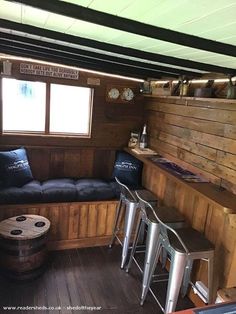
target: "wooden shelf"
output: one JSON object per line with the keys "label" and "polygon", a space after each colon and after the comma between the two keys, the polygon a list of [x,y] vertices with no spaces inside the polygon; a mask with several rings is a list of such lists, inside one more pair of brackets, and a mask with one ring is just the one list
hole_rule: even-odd
{"label": "wooden shelf", "polygon": [[169,171],[164,169],[165,168],[160,167],[149,159],[150,156],[142,155],[138,155],[128,148],[123,149],[144,163],[157,169],[158,167],[158,171],[163,174],[168,178],[187,187],[192,189],[198,193],[209,201],[222,208],[224,213],[231,214],[236,214],[236,195],[226,190],[221,190],[218,186],[211,183],[198,183],[188,182],[173,174]]}
{"label": "wooden shelf", "polygon": [[160,98],[169,99],[167,98],[174,99],[190,100],[207,101],[212,102],[235,103],[236,105],[236,99],[232,99],[218,98],[207,98],[193,97],[189,97],[183,96],[185,97],[177,96],[165,96],[157,95],[147,94],[143,94],[144,97],[149,98]]}

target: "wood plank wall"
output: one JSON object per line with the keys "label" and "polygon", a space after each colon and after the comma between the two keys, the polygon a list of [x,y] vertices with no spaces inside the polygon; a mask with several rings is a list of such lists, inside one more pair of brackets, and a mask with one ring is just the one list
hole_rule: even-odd
{"label": "wood plank wall", "polygon": [[[32,136],[28,135],[4,135],[0,136],[0,149],[5,146],[16,146],[25,145],[29,147],[43,146],[54,147],[77,147],[120,148],[126,146],[130,137],[130,131],[136,129],[141,129],[143,121],[143,105],[142,98],[139,94],[139,83],[134,81],[111,77],[80,71],[78,80],[59,79],[48,77],[37,76],[22,74],[19,73],[19,66],[20,62],[13,62],[12,77],[25,80],[33,80],[57,83],[62,84],[74,85],[90,87],[94,88],[94,96],[91,138],[80,138],[36,135]],[[121,86],[133,88],[135,92],[135,98],[133,102],[122,103],[108,102],[106,98],[107,86]],[[100,85],[88,84],[88,79],[100,79]]]}
{"label": "wood plank wall", "polygon": [[[51,178],[67,176],[70,177],[98,177],[105,178],[110,177],[114,161],[115,151],[126,146],[130,137],[130,131],[136,129],[141,129],[143,121],[143,107],[142,98],[139,94],[139,84],[138,82],[80,71],[78,80],[59,79],[55,78],[21,74],[19,69],[20,61],[14,61],[12,69],[12,78],[50,82],[61,84],[84,86],[94,88],[93,108],[91,138],[84,138],[60,136],[55,136],[16,134],[0,134],[0,150],[6,150],[15,148],[24,145],[27,149],[34,177],[40,180]],[[135,98],[132,102],[122,103],[113,101],[109,102],[106,97],[107,87],[131,87],[135,92]],[[100,85],[88,84],[88,79],[98,82],[100,79]],[[0,100],[0,118],[1,116],[1,98]],[[1,118],[0,120],[0,131],[1,129]]]}
{"label": "wood plank wall", "polygon": [[175,97],[145,97],[145,118],[148,124],[149,142],[150,146],[162,155],[171,160],[195,173],[203,176],[212,182],[236,194],[236,100],[204,99],[183,98]]}
{"label": "wood plank wall", "polygon": [[88,148],[84,148],[80,147],[76,148],[62,148],[42,147],[38,148],[31,147],[27,148],[28,156],[34,178],[35,178],[41,181],[51,178],[71,177],[102,178],[107,179],[111,178],[115,157],[116,149]]}

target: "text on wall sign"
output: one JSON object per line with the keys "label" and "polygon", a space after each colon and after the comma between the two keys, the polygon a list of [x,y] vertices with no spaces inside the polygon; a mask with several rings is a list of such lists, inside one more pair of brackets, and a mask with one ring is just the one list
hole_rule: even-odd
{"label": "text on wall sign", "polygon": [[73,79],[75,80],[79,78],[79,71],[74,69],[59,67],[53,66],[41,65],[25,63],[20,63],[20,73],[24,74],[35,75],[51,77],[67,79]]}

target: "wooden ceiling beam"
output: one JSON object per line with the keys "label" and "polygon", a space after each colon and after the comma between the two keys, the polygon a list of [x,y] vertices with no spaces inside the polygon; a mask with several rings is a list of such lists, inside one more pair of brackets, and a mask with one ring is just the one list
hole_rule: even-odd
{"label": "wooden ceiling beam", "polygon": [[191,35],[148,24],[122,17],[91,9],[71,3],[57,0],[44,1],[40,0],[6,0],[12,2],[16,2],[53,13],[92,23],[135,34],[180,45],[226,55],[236,57],[236,46]]}
{"label": "wooden ceiling beam", "polygon": [[125,56],[148,60],[160,63],[164,63],[166,65],[173,65],[191,69],[189,70],[196,69],[208,72],[223,73],[227,75],[236,75],[236,69],[224,67],[188,60],[163,55],[154,53],[147,52],[136,49],[124,47],[112,44],[105,43],[98,41],[85,38],[62,33],[29,25],[19,23],[2,19],[0,19],[0,25],[3,29],[16,31],[28,34],[40,36],[48,38],[54,40],[58,40],[82,46],[86,49],[87,47],[104,51],[117,54],[121,54]]}
{"label": "wooden ceiling beam", "polygon": [[98,60],[109,62],[113,64],[124,65],[135,67],[146,70],[156,71],[160,73],[160,75],[171,76],[187,76],[192,78],[195,77],[201,77],[202,73],[174,68],[163,66],[156,65],[151,63],[136,61],[125,58],[120,57],[116,57],[106,54],[99,53],[71,47],[69,47],[62,45],[47,42],[17,35],[6,33],[0,32],[0,38],[2,42],[16,42],[23,44],[27,47],[34,46],[45,48],[56,52],[60,51],[69,55],[78,57],[78,56],[95,61]]}
{"label": "wooden ceiling beam", "polygon": [[[70,62],[72,61],[65,60],[59,57],[53,57],[47,54],[37,53],[39,52],[33,51],[28,52],[30,51],[24,49],[20,49],[12,47],[5,46],[0,44],[0,48],[2,52],[8,54],[12,55],[16,57],[35,58],[35,59],[47,62],[59,63],[60,65],[73,66],[81,68],[85,68],[89,70],[104,72],[106,72],[104,69],[100,68],[98,64],[94,68],[94,64],[84,64],[81,62]],[[113,74],[127,76],[124,72],[118,70],[113,68],[108,71],[108,73]],[[136,78],[143,79],[143,75],[141,75],[135,74],[137,75],[132,75],[132,77]]]}
{"label": "wooden ceiling beam", "polygon": [[[161,73],[152,70],[136,68],[131,66],[125,65],[114,65],[114,63],[107,62],[99,60],[94,61],[94,60],[79,56],[78,57],[69,55],[69,54],[61,52],[51,51],[45,48],[34,46],[26,47],[23,43],[10,42],[6,42],[0,39],[0,46],[1,52],[6,53],[11,53],[14,55],[20,56],[23,52],[23,56],[31,58],[36,57],[40,60],[45,60],[51,62],[57,62],[68,65],[72,66],[81,67],[92,70],[113,73],[121,73],[126,76],[134,76],[140,78],[146,79],[148,77],[161,78]],[[176,75],[172,75],[172,77],[179,77]]]}

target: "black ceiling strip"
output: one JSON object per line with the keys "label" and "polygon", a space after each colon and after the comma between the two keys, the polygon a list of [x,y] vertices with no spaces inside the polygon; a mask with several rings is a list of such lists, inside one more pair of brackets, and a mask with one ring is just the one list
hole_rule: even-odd
{"label": "black ceiling strip", "polygon": [[[100,71],[106,73],[127,76],[127,74],[122,71],[120,71],[116,68],[112,67],[114,68],[110,70],[109,71],[103,68],[100,68],[99,65],[95,65],[97,66],[86,64],[85,66],[81,61],[79,64],[66,60],[61,59],[63,58],[57,57],[51,57],[50,55],[46,54],[44,55],[40,53],[36,52],[32,52],[26,51],[23,49],[19,49],[12,47],[5,47],[0,44],[0,47],[1,51],[7,54],[10,54],[14,56],[19,57],[33,58],[38,59],[34,61],[36,61],[40,59],[41,61],[58,63],[61,65],[74,66],[83,68],[84,67],[89,70]],[[133,74],[132,77],[142,79],[144,78],[144,75]]]}
{"label": "black ceiling strip", "polygon": [[210,72],[229,74],[235,75],[236,69],[229,68],[188,60],[172,57],[154,53],[147,52],[136,49],[124,47],[112,44],[105,43],[94,40],[84,38],[54,31],[23,24],[6,20],[4,19],[0,19],[0,27],[7,29],[19,31],[21,32],[35,35],[49,38],[54,40],[58,40],[96,49],[104,50],[104,51],[116,53],[147,60],[173,65]]}
{"label": "black ceiling strip", "polygon": [[[63,59],[63,57],[66,59],[73,61],[71,62],[75,61],[75,59],[64,56],[62,54],[58,53],[52,53],[43,49],[39,47],[27,47],[23,44],[17,43],[18,44],[10,43],[6,43],[1,40],[0,41],[0,46],[4,51],[5,53],[5,48],[8,49],[12,49],[12,51],[21,51],[28,52],[28,56],[29,56],[29,52],[33,53],[37,53],[37,55],[47,55],[52,58],[51,59],[50,58],[51,62],[53,57]],[[90,61],[78,59],[77,58],[77,62],[79,60],[80,64],[87,65],[93,65],[94,63],[92,60]],[[96,64],[100,65],[99,63]]]}
{"label": "black ceiling strip", "polygon": [[[57,58],[59,60],[67,60],[71,65],[81,67],[87,67],[89,64],[90,68],[89,69],[97,70],[99,67],[99,70],[104,72],[109,71],[113,71],[116,69],[123,72],[123,74],[127,76],[131,76],[137,74],[143,78],[150,77],[156,78],[160,78],[161,76],[159,72],[149,70],[145,70],[129,66],[117,65],[114,66],[114,64],[108,62],[95,60],[95,62],[90,59],[88,60],[87,58],[81,57],[76,58],[64,53],[60,52],[56,53],[57,52],[52,52],[46,49],[38,47],[27,47],[23,44],[17,43],[5,43],[0,40],[0,47],[4,52],[4,48],[8,49],[12,49],[12,51],[21,51],[28,52],[28,58],[32,52],[32,54],[37,53],[37,56],[41,57],[42,56],[47,56],[47,55],[51,57],[51,62],[55,62],[53,58]],[[172,77],[177,77],[177,75],[172,75]]]}
{"label": "black ceiling strip", "polygon": [[[93,60],[93,59],[82,56],[78,56],[54,50],[49,50],[49,49],[36,46],[27,46],[23,43],[16,42],[10,41],[4,41],[4,39],[0,39],[0,43],[5,46],[23,49],[30,51],[36,51],[40,53],[40,52],[44,54],[47,53],[53,56],[58,56],[64,59],[66,59],[74,61],[84,62],[85,66],[87,64],[94,64],[92,65],[98,64],[101,66],[108,67],[109,70],[110,67],[114,67],[114,61],[113,63],[102,60],[97,60],[99,59]],[[159,71],[152,70],[141,68],[136,67],[129,65],[115,64],[115,66],[126,71],[126,75],[129,75],[129,73],[139,73],[141,74],[145,72],[145,76],[149,74],[150,77],[156,77],[160,78],[163,74],[164,75],[177,78],[179,76],[176,74],[163,73]]]}
{"label": "black ceiling strip", "polygon": [[21,3],[36,8],[50,12],[77,19],[120,30],[156,39],[176,44],[221,54],[236,57],[236,46],[215,41],[167,29],[147,24],[121,17],[99,11],[93,10],[85,7],[62,1],[56,0],[45,1],[39,0],[8,0],[6,1]]}
{"label": "black ceiling strip", "polygon": [[81,49],[69,47],[62,45],[46,42],[39,40],[34,39],[20,36],[11,34],[5,33],[0,32],[0,37],[2,41],[6,40],[13,41],[36,46],[41,47],[48,49],[63,51],[63,52],[71,54],[79,55],[83,57],[90,58],[107,61],[124,65],[128,65],[137,67],[145,69],[153,70],[161,72],[160,74],[171,75],[173,74],[181,76],[181,75],[185,75],[189,77],[201,77],[203,74],[197,72],[177,69],[175,68],[167,67],[156,65],[149,63],[131,60],[126,58],[116,57],[110,55],[104,54],[88,51]]}

